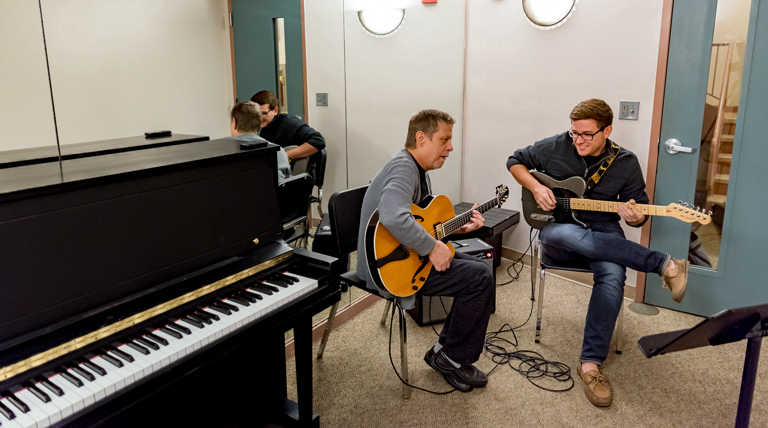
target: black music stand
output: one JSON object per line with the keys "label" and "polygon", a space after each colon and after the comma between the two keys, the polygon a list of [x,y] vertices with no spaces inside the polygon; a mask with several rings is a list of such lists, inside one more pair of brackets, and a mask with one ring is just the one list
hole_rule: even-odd
{"label": "black music stand", "polygon": [[749,423],[760,353],[762,337],[768,336],[768,304],[753,306],[724,310],[704,320],[690,329],[676,331],[641,337],[638,342],[640,348],[644,355],[649,358],[657,355],[685,350],[709,345],[714,346],[740,341],[744,339],[748,339],[735,427],[748,427]]}

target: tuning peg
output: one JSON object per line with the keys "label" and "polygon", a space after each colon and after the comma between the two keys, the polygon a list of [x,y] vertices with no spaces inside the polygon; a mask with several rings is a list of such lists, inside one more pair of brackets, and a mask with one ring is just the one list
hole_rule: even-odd
{"label": "tuning peg", "polygon": [[712,216],[713,212],[711,210],[709,211],[708,212],[709,216]]}
{"label": "tuning peg", "polygon": [[682,205],[684,203],[682,202],[684,201],[680,200],[679,199],[678,204]]}
{"label": "tuning peg", "polygon": [[696,206],[695,211],[700,211],[700,207],[698,206]]}

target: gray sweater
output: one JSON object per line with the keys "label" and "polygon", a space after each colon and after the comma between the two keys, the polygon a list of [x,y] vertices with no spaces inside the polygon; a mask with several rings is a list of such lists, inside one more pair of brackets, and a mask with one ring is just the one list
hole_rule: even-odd
{"label": "gray sweater", "polygon": [[[429,235],[423,227],[416,222],[411,215],[411,204],[420,202],[426,195],[421,194],[419,174],[419,168],[415,160],[405,148],[395,154],[377,174],[371,183],[367,191],[362,205],[361,220],[358,242],[357,273],[358,277],[366,281],[368,288],[375,289],[375,285],[371,283],[370,275],[365,258],[365,232],[369,221],[375,210],[379,209],[379,220],[401,244],[416,251],[421,256],[427,255],[435,245],[435,238]],[[431,184],[428,174],[425,173],[427,188],[431,191]]]}
{"label": "gray sweater", "polygon": [[[291,171],[288,157],[284,149],[280,147],[276,154],[277,158],[277,173],[278,183],[282,182],[291,176]],[[250,133],[245,133],[234,137],[226,137],[242,141],[249,141],[268,142],[268,141],[256,134]]]}

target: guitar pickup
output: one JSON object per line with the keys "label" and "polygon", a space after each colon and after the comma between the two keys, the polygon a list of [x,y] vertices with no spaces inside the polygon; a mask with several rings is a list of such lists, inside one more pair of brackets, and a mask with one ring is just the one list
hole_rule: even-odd
{"label": "guitar pickup", "polygon": [[555,218],[553,215],[537,214],[533,213],[535,214],[530,214],[530,218],[534,220],[541,221],[555,222]]}

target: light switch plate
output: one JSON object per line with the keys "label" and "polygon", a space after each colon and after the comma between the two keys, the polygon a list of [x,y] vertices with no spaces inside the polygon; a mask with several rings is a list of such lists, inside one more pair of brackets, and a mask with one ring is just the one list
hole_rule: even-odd
{"label": "light switch plate", "polygon": [[326,93],[316,93],[316,105],[319,106],[328,106],[328,94]]}
{"label": "light switch plate", "polygon": [[620,105],[619,114],[618,118],[626,120],[638,120],[639,101],[620,101]]}

